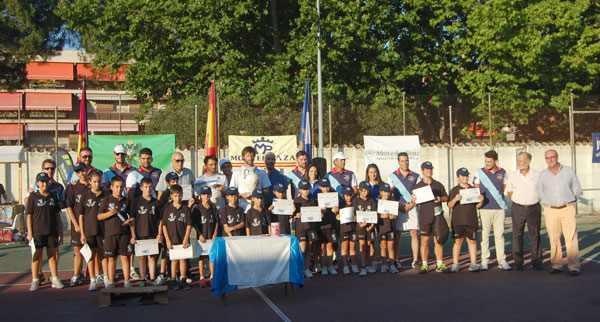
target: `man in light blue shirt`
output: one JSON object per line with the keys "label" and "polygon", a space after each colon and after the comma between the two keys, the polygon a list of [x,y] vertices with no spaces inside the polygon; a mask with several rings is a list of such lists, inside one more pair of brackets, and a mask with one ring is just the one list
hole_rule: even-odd
{"label": "man in light blue shirt", "polygon": [[577,276],[580,272],[580,267],[575,203],[582,192],[579,181],[573,169],[559,163],[557,151],[550,149],[545,152],[545,157],[548,168],[541,172],[539,178],[537,188],[538,195],[544,208],[544,214],[546,226],[550,243],[551,252],[550,256],[552,267],[550,273],[551,275],[562,273],[563,265],[563,256],[561,240],[561,233],[565,240],[567,253],[567,264],[570,272],[569,276]]}

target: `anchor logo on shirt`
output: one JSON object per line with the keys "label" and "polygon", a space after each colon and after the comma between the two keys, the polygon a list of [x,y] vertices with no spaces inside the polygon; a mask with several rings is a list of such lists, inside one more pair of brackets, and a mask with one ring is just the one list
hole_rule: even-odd
{"label": "anchor logo on shirt", "polygon": [[40,199],[37,201],[37,205],[38,207],[42,207],[46,206],[47,202],[46,204],[46,200]]}
{"label": "anchor logo on shirt", "polygon": [[86,205],[87,208],[91,208],[91,207],[95,206],[96,202],[92,199],[88,199]]}
{"label": "anchor logo on shirt", "polygon": [[153,216],[155,213],[155,206],[152,206],[151,211],[150,211]]}
{"label": "anchor logo on shirt", "polygon": [[230,217],[232,216],[227,216],[227,222],[228,224],[232,224],[234,222],[234,218]]}
{"label": "anchor logo on shirt", "polygon": [[202,224],[204,224],[208,221],[207,220],[205,216],[201,216],[201,220]]}
{"label": "anchor logo on shirt", "polygon": [[76,196],[76,198],[75,202],[78,203],[81,201],[81,196],[83,195],[80,194]]}
{"label": "anchor logo on shirt", "polygon": [[179,221],[185,223],[185,215],[183,212],[181,215],[180,213]]}
{"label": "anchor logo on shirt", "polygon": [[138,209],[138,213],[142,215],[146,214],[148,210],[147,209],[146,210],[144,206],[140,206],[139,211]]}
{"label": "anchor logo on shirt", "polygon": [[254,218],[252,224],[253,227],[256,227],[262,224],[261,223],[257,218]]}
{"label": "anchor logo on shirt", "polygon": [[170,213],[168,219],[171,223],[172,222],[176,220],[176,219],[173,213]]}
{"label": "anchor logo on shirt", "polygon": [[109,211],[113,210],[115,208],[115,204],[113,203],[109,203],[108,208]]}

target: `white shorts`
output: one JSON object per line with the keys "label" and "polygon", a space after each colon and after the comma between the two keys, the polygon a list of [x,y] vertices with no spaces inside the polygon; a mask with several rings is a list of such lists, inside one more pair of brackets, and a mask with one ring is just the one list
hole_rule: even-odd
{"label": "white shorts", "polygon": [[398,219],[396,219],[396,227],[398,228],[402,227],[402,230],[417,230],[419,229],[418,220],[418,215],[417,210],[414,208],[407,213],[399,213]]}

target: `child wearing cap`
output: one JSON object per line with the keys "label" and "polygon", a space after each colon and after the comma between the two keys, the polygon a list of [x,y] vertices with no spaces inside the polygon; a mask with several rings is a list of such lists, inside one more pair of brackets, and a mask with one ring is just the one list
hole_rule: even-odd
{"label": "child wearing cap", "polygon": [[[273,221],[279,222],[280,228],[280,234],[284,234],[291,235],[290,219],[291,216],[287,215],[273,215]],[[280,183],[276,183],[273,187],[273,192],[275,196],[275,199],[287,199],[286,190],[287,192],[287,186]],[[272,204],[269,208],[269,211],[272,211],[274,207]]]}
{"label": "child wearing cap", "polygon": [[[354,215],[353,222],[345,223],[340,225],[341,252],[341,256],[344,268],[343,269],[344,274],[346,275],[350,274],[350,270],[348,266],[348,252],[350,255],[350,259],[352,266],[352,272],[358,275],[359,271],[356,256],[356,241],[358,240],[358,236],[356,232],[356,215]],[[343,200],[340,205],[341,209],[348,208],[352,208],[354,213],[355,205],[353,196],[355,191],[350,187],[343,187],[342,190]],[[339,211],[336,219],[340,219]]]}
{"label": "child wearing cap", "polygon": [[[382,263],[381,269],[381,273],[385,273],[388,271],[393,274],[399,273],[394,264],[395,258],[394,244],[395,238],[395,222],[398,217],[398,214],[380,213],[378,220],[378,229],[380,241],[380,251]],[[383,183],[381,186],[379,191],[381,200],[391,200],[392,191],[391,186],[387,183]],[[404,205],[399,204],[399,211],[405,211]]]}
{"label": "child wearing cap", "polygon": [[[156,285],[162,285],[166,282],[169,258],[168,255],[168,250],[166,246],[166,242],[164,238],[163,232],[163,228],[162,215],[159,215],[159,234],[162,238],[162,242],[159,242],[160,256],[160,273],[154,283]],[[159,200],[160,213],[162,214],[163,209],[172,201],[170,195],[170,186],[178,185],[179,177],[176,173],[170,172],[165,175],[165,180],[167,188],[164,192],[160,194]]]}
{"label": "child wearing cap", "polygon": [[459,184],[450,190],[448,198],[448,206],[451,210],[451,222],[455,241],[453,247],[453,264],[451,270],[453,272],[459,272],[459,258],[464,238],[466,237],[471,263],[468,270],[472,272],[477,272],[481,269],[477,262],[477,230],[478,226],[477,209],[483,206],[484,198],[480,193],[478,197],[479,202],[465,204],[461,203],[462,197],[460,191],[463,189],[469,189],[474,187],[469,184],[469,171],[464,167],[457,170],[457,176]]}
{"label": "child wearing cap", "polygon": [[[153,186],[152,178],[146,177],[141,180],[140,187],[142,195],[134,199],[130,208],[132,217],[135,221],[135,238],[138,240],[146,240],[155,239],[160,243],[163,237],[159,231],[160,211],[160,205],[158,200],[152,196]],[[146,274],[149,270],[150,281],[154,284],[156,277],[156,269],[157,255],[150,255],[148,256],[139,256],[139,267],[141,278],[140,287],[146,286]]]}
{"label": "child wearing cap", "polygon": [[30,291],[37,291],[40,283],[38,275],[41,271],[43,255],[42,251],[45,246],[52,277],[51,276],[52,287],[60,289],[64,287],[58,276],[58,271],[56,255],[56,248],[62,239],[62,223],[60,219],[60,212],[59,201],[54,195],[49,193],[48,188],[48,184],[50,177],[45,173],[39,173],[36,177],[36,183],[38,191],[31,193],[27,201],[26,213],[27,215],[27,238],[29,242],[35,245],[35,251],[32,257],[31,268],[32,280]]}
{"label": "child wearing cap", "polygon": [[[322,216],[322,221],[318,225],[318,231],[320,242],[320,261],[322,268],[321,274],[325,276],[329,274],[334,275],[338,274],[333,262],[333,256],[337,245],[338,237],[337,239],[336,221],[335,214],[339,211],[338,207],[331,208],[321,208]],[[330,181],[326,178],[319,179],[319,185],[320,193],[328,193],[330,190]]]}
{"label": "child wearing cap", "polygon": [[[172,201],[162,210],[162,225],[163,233],[168,249],[173,249],[173,245],[182,245],[184,249],[190,247],[190,237],[192,225],[190,218],[190,212],[188,206],[182,203],[183,195],[183,188],[177,184],[170,187],[170,196]],[[171,290],[175,291],[181,288],[188,290],[190,289],[186,276],[187,268],[187,259],[171,260],[171,279],[170,283]],[[180,272],[180,281],[176,280],[178,271]]]}
{"label": "child wearing cap", "polygon": [[304,255],[305,262],[304,266],[305,270],[304,271],[305,277],[309,278],[313,277],[311,270],[309,268],[311,260],[311,250],[313,242],[318,240],[317,234],[310,223],[305,223],[301,221],[301,208],[306,207],[319,206],[316,200],[309,197],[310,189],[310,183],[305,180],[299,182],[298,187],[300,194],[300,196],[294,199],[294,206],[295,208],[294,215],[296,227],[296,237],[298,238],[301,249]]}
{"label": "child wearing cap", "polygon": [[245,214],[243,209],[238,206],[238,200],[239,196],[237,188],[233,187],[229,187],[226,192],[227,203],[221,210],[221,222],[223,226],[223,230],[227,236],[246,236],[245,223]]}
{"label": "child wearing cap", "polygon": [[162,209],[166,206],[171,202],[170,195],[170,187],[174,185],[178,185],[179,181],[179,176],[174,172],[170,172],[165,175],[165,180],[167,187],[167,188],[160,196],[158,200],[161,208]]}
{"label": "child wearing cap", "polygon": [[[370,246],[375,240],[375,234],[374,232],[375,224],[369,224],[365,222],[358,222],[357,232],[359,241],[359,249],[361,257],[361,269],[359,275],[361,276],[365,276],[369,273],[376,273],[376,267],[367,267]],[[357,211],[377,211],[377,204],[370,196],[371,186],[366,180],[359,183],[358,196],[355,202]]]}
{"label": "child wearing cap", "polygon": [[83,196],[81,202],[77,203],[75,207],[75,212],[79,218],[79,223],[81,230],[81,244],[88,244],[92,254],[91,258],[87,265],[88,270],[90,277],[90,283],[89,290],[93,291],[97,289],[97,284],[109,285],[108,276],[100,277],[100,261],[102,264],[102,271],[106,273],[108,272],[107,264],[109,260],[103,256],[104,247],[103,244],[104,236],[102,223],[98,219],[98,212],[101,201],[108,195],[101,186],[101,174],[96,171],[91,171],[88,177],[90,188]]}
{"label": "child wearing cap", "polygon": [[247,236],[257,235],[270,234],[271,215],[270,211],[263,208],[262,203],[264,197],[262,191],[258,189],[255,189],[250,196],[251,200],[251,207],[246,213],[246,224],[245,222]]}
{"label": "child wearing cap", "polygon": [[104,256],[108,258],[108,271],[109,283],[104,288],[113,288],[116,272],[117,256],[120,256],[125,281],[123,286],[127,288],[133,287],[129,281],[130,275],[129,256],[132,250],[132,245],[135,244],[135,227],[133,224],[133,218],[129,218],[129,206],[127,200],[122,194],[124,186],[124,180],[119,176],[114,176],[111,180],[110,184],[111,194],[104,198],[101,203],[98,212],[98,220],[103,221],[105,229],[104,240]]}
{"label": "child wearing cap", "polygon": [[88,189],[88,181],[86,171],[86,167],[84,163],[80,162],[74,166],[74,171],[78,178],[78,180],[67,185],[66,190],[66,208],[71,224],[71,244],[73,247],[74,256],[73,271],[73,276],[70,282],[70,287],[78,286],[83,283],[78,275],[80,275],[83,261],[83,257],[80,251],[83,246],[81,242],[81,229],[78,218],[74,210],[75,208],[80,202],[83,195]]}
{"label": "child wearing cap", "polygon": [[[432,178],[433,174],[433,166],[431,162],[427,161],[422,163],[421,167],[423,177],[421,181],[415,185],[413,190],[424,187],[430,186],[435,199],[419,204],[418,210],[419,226],[419,233],[421,237],[421,251],[422,265],[419,270],[419,274],[425,274],[429,271],[427,261],[429,254],[429,246],[431,239],[434,218],[438,215],[443,215],[442,202],[448,202],[448,197],[445,188],[440,182]],[[434,249],[436,260],[436,271],[446,273],[451,271],[443,262],[443,245],[439,244],[435,235],[434,238]],[[413,193],[413,201],[415,197]]]}
{"label": "child wearing cap", "polygon": [[[192,220],[197,231],[198,239],[201,243],[214,240],[217,236],[218,230],[218,213],[217,206],[211,201],[212,189],[207,186],[202,186],[199,192],[200,203],[193,207],[192,214]],[[200,275],[199,286],[204,288],[207,284],[205,279],[207,256],[200,256],[199,263],[199,271]],[[214,271],[214,266],[212,262],[209,265],[210,276],[209,281],[211,281]]]}

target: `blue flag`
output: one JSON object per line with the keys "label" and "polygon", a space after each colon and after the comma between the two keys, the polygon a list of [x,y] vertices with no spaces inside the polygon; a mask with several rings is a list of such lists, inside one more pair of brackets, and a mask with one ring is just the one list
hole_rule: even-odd
{"label": "blue flag", "polygon": [[307,154],[307,160],[310,165],[312,157],[312,146],[311,123],[310,111],[309,94],[309,85],[308,80],[306,80],[305,89],[305,95],[302,114],[300,133],[300,145],[303,146],[304,150]]}
{"label": "blue flag", "polygon": [[592,163],[600,163],[600,133],[592,133],[593,143],[593,148]]}

